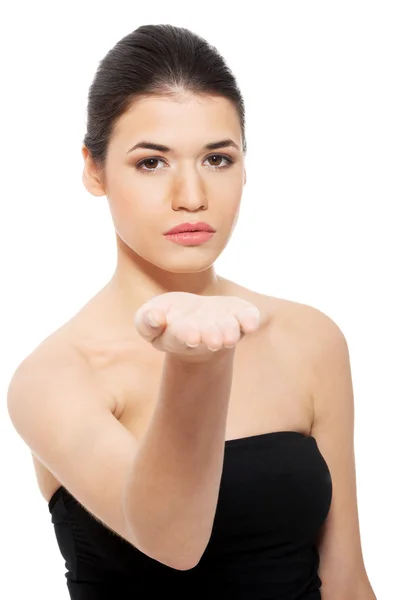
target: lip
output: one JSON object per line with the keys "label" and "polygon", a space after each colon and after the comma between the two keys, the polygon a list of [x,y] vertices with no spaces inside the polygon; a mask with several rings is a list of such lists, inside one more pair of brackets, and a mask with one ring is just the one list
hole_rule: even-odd
{"label": "lip", "polygon": [[206,232],[215,233],[215,231],[208,223],[202,222],[190,223],[186,222],[178,225],[165,232],[164,231],[164,235],[168,235],[178,233],[192,232],[199,231]]}

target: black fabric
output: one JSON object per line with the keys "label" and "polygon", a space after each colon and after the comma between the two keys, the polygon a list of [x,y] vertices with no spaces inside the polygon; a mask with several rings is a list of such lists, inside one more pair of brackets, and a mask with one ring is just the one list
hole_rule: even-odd
{"label": "black fabric", "polygon": [[332,482],[329,470],[314,437],[293,431],[279,431],[226,441],[223,470],[216,513],[210,541],[198,565],[187,571],[175,570],[147,556],[98,521],[63,487],[59,488],[48,503],[60,551],[65,561],[67,586],[72,600],[129,600],[170,597],[183,599],[202,598],[257,600],[321,600],[321,580],[318,575],[319,557],[315,542],[319,530],[328,515],[332,496]]}

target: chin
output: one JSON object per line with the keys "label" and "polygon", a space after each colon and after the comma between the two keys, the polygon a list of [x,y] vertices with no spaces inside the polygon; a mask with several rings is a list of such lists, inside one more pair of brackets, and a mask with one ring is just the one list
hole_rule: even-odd
{"label": "chin", "polygon": [[204,260],[202,261],[185,261],[180,264],[172,263],[161,265],[156,265],[161,269],[168,272],[176,274],[182,274],[199,273],[208,270],[214,265],[208,261],[205,264]]}

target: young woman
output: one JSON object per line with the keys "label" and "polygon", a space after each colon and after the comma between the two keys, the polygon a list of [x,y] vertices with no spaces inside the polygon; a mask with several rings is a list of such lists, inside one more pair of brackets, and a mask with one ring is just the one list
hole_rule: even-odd
{"label": "young woman", "polygon": [[374,600],[362,557],[357,507],[353,438],[354,414],[350,364],[346,340],[337,325],[318,309],[289,300],[259,294],[216,274],[213,264],[226,246],[236,225],[246,176],[244,161],[246,152],[244,102],[233,75],[216,49],[187,29],[164,25],[142,26],[118,42],[101,61],[89,92],[87,130],[83,146],[85,188],[94,196],[106,196],[117,235],[117,265],[111,280],[69,321],[43,341],[17,368],[9,385],[8,410],[15,428],[31,449],[40,490],[46,500],[65,565],[68,590],[73,600],[152,598],[165,594],[178,598],[238,598],[248,600]]}

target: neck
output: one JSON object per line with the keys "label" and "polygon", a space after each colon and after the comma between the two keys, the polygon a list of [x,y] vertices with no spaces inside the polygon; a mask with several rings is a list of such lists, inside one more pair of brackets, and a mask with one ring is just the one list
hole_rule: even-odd
{"label": "neck", "polygon": [[108,291],[122,309],[128,310],[130,314],[154,296],[166,293],[179,291],[201,295],[223,295],[225,280],[216,273],[213,265],[203,270],[194,272],[172,272],[161,269],[145,260],[123,243],[118,245],[118,251],[117,266],[113,275],[107,286]]}

